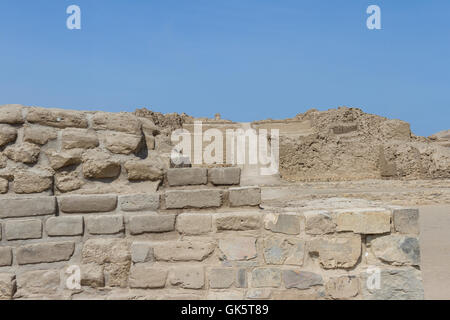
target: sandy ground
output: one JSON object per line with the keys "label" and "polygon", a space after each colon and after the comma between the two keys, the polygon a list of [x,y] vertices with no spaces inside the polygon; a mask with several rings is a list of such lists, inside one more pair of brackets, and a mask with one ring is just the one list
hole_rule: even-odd
{"label": "sandy ground", "polygon": [[424,206],[420,207],[420,227],[421,233],[420,237],[421,251],[422,273],[424,285],[425,299],[450,299],[450,205],[434,205],[432,206]]}

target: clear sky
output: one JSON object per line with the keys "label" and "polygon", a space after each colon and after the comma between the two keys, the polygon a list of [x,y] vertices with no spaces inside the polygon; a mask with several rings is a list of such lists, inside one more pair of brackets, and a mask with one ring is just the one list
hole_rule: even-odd
{"label": "clear sky", "polygon": [[[0,104],[15,103],[48,107],[59,107],[85,110],[130,111],[142,106],[160,112],[185,112],[194,116],[212,116],[218,112],[225,118],[237,121],[292,117],[311,108],[322,110],[343,105],[361,108],[365,111],[410,122],[415,134],[426,135],[450,128],[450,0],[371,1],[355,0],[271,0],[70,0],[0,0]],[[81,30],[67,30],[66,25],[66,8],[73,3],[81,7]],[[380,5],[382,30],[368,30],[366,26],[366,8],[372,4]]]}

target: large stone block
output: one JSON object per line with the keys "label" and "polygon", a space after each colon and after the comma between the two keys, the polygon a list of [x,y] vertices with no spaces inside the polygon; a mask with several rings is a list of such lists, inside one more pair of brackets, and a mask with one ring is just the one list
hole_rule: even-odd
{"label": "large stone block", "polygon": [[37,144],[42,145],[46,144],[48,141],[53,140],[57,138],[57,133],[56,129],[48,127],[45,127],[37,125],[25,125],[24,127],[23,138],[24,141]]}
{"label": "large stone block", "polygon": [[71,150],[64,152],[58,152],[54,150],[50,150],[46,152],[46,155],[49,161],[49,163],[52,169],[57,170],[68,166],[80,164],[81,162],[81,150],[79,149],[73,149],[75,150]]}
{"label": "large stone block", "polygon": [[207,184],[207,168],[170,168],[167,172],[167,176],[168,182],[170,186],[198,185]]}
{"label": "large stone block", "polygon": [[84,149],[90,149],[95,148],[99,146],[99,141],[96,133],[94,130],[78,129],[65,129],[62,133],[61,139],[62,147],[65,149],[73,149],[77,148]]}
{"label": "large stone block", "polygon": [[64,172],[57,172],[54,177],[54,183],[58,190],[64,193],[65,192],[73,191],[81,188],[85,183],[79,176],[78,172],[74,171]]}
{"label": "large stone block", "polygon": [[29,219],[27,220],[14,220],[6,221],[5,226],[5,236],[7,240],[21,240],[34,239],[38,239],[42,237],[42,224],[41,220],[35,219]]}
{"label": "large stone block", "polygon": [[278,214],[267,214],[265,217],[265,228],[273,232],[286,234],[295,235],[300,233],[300,216],[294,213],[282,213]]}
{"label": "large stone block", "polygon": [[136,235],[146,233],[156,233],[167,232],[175,230],[175,221],[176,215],[172,214],[163,214],[159,215],[157,214],[143,214],[141,215],[134,215],[129,217],[128,226],[128,230],[132,235]]}
{"label": "large stone block", "polygon": [[184,213],[177,216],[176,225],[176,230],[181,233],[187,235],[197,235],[204,234],[208,233],[212,231],[212,214],[198,214]]}
{"label": "large stone block", "polygon": [[103,212],[107,212],[115,210],[117,203],[117,195],[71,195],[69,196],[62,196],[58,197],[60,210],[66,213],[84,213]]}
{"label": "large stone block", "polygon": [[142,136],[140,135],[131,134],[115,132],[110,132],[103,134],[103,143],[106,148],[111,152],[117,154],[122,154],[129,155],[138,152],[141,146]]}
{"label": "large stone block", "polygon": [[272,287],[280,287],[281,283],[281,270],[276,268],[269,268],[265,267],[263,268],[257,268],[252,271],[251,286],[255,288]]}
{"label": "large stone block", "polygon": [[326,284],[326,291],[329,296],[334,299],[349,299],[354,297],[358,295],[359,291],[359,279],[354,276],[340,276],[338,277],[334,277],[330,278]]}
{"label": "large stone block", "polygon": [[399,232],[403,234],[414,234],[416,235],[420,233],[419,226],[419,209],[411,209],[397,209],[393,210],[393,219],[395,231]]}
{"label": "large stone block", "polygon": [[169,241],[160,243],[156,243],[153,245],[154,253],[156,260],[163,261],[202,261],[212,254],[216,246],[214,242],[202,240],[203,241],[180,240],[182,241]]}
{"label": "large stone block", "polygon": [[215,219],[217,230],[234,230],[238,231],[249,230],[256,230],[260,228],[262,224],[262,214],[259,212],[243,212],[241,213],[222,213],[215,215]]}
{"label": "large stone block", "polygon": [[72,127],[83,128],[88,128],[88,123],[87,118],[83,112],[77,111],[59,109],[37,108],[29,108],[27,116],[27,122],[33,123],[60,128]]}
{"label": "large stone block", "polygon": [[100,151],[96,149],[91,149],[84,153],[82,157],[83,164],[82,167],[83,175],[87,178],[97,179],[114,178],[118,177],[121,171],[121,166],[120,162],[111,158],[109,154]]}
{"label": "large stone block", "polygon": [[311,240],[308,245],[309,253],[318,257],[320,263],[325,269],[340,268],[350,268],[356,265],[361,255],[361,238],[358,234],[353,236],[327,236],[322,238]]}
{"label": "large stone block", "polygon": [[169,278],[171,284],[175,286],[179,286],[186,289],[200,289],[204,287],[205,281],[204,271],[202,266],[184,266],[182,267],[175,267],[170,270]]}
{"label": "large stone block", "polygon": [[[17,129],[13,127],[8,125],[0,124],[0,147],[2,147],[10,143],[15,141],[17,137]],[[9,156],[8,156],[8,157],[12,158]]]}
{"label": "large stone block", "polygon": [[86,240],[83,246],[82,253],[82,259],[83,263],[95,263],[101,265],[107,263],[127,263],[131,261],[130,243],[125,239],[120,239],[114,238],[110,239],[104,238],[99,239],[92,239]]}
{"label": "large stone block", "polygon": [[142,264],[137,264],[132,267],[130,273],[129,282],[129,286],[132,288],[152,289],[157,288],[161,288],[165,287],[168,275],[168,268],[156,267],[150,265]]}
{"label": "large stone block", "polygon": [[4,105],[0,106],[0,123],[15,124],[22,124],[24,121],[22,113],[23,107],[22,105],[16,104],[6,104],[8,105]]}
{"label": "large stone block", "polygon": [[420,247],[418,238],[399,235],[389,235],[374,239],[370,243],[371,248],[376,257],[377,257],[382,261],[394,265],[420,265]]}
{"label": "large stone block", "polygon": [[214,268],[210,270],[209,274],[209,278],[210,288],[217,289],[224,289],[229,288],[235,283],[236,275],[236,270],[235,270],[231,268]]}
{"label": "large stone block", "polygon": [[83,234],[83,216],[74,216],[72,217],[55,217],[49,218],[46,222],[46,229],[47,235],[52,236],[79,236]]}
{"label": "large stone block", "polygon": [[229,188],[229,196],[230,206],[234,207],[241,206],[258,206],[261,202],[261,191],[259,187],[241,187],[237,188]]}
{"label": "large stone block", "polygon": [[314,286],[322,285],[323,283],[322,276],[316,273],[305,271],[287,270],[283,270],[283,280],[286,288],[308,289]]}
{"label": "large stone block", "polygon": [[16,289],[16,285],[15,276],[14,274],[6,273],[0,273],[0,300],[8,300],[12,299]]}
{"label": "large stone block", "polygon": [[220,207],[222,203],[222,191],[214,189],[203,189],[201,190],[180,190],[166,191],[165,196],[165,201],[167,209],[197,208]]}
{"label": "large stone block", "polygon": [[62,261],[68,261],[74,253],[75,245],[73,242],[49,242],[47,243],[41,243],[26,245],[19,247],[16,252],[16,258],[19,265],[29,264],[44,263],[48,263]]}
{"label": "large stone block", "polygon": [[310,211],[304,212],[305,220],[305,230],[307,234],[315,235],[319,235],[336,232],[336,225],[333,220],[332,216],[329,212],[322,210],[317,210],[315,211]]}
{"label": "large stone block", "polygon": [[146,180],[153,181],[162,180],[164,175],[164,170],[159,164],[154,161],[150,160],[133,160],[125,162],[124,166],[127,172],[128,179],[132,181],[138,180]]}
{"label": "large stone block", "polygon": [[88,233],[93,235],[112,234],[116,234],[124,231],[124,224],[122,215],[101,215],[99,216],[94,216],[86,218],[86,228]]}
{"label": "large stone block", "polygon": [[252,237],[239,237],[237,236],[232,238],[220,239],[219,242],[219,247],[223,255],[225,260],[249,260],[255,258],[257,254],[256,247],[256,238]]}
{"label": "large stone block", "polygon": [[12,264],[12,251],[11,247],[0,247],[0,267],[7,266],[11,266]]}
{"label": "large stone block", "polygon": [[28,271],[23,273],[17,274],[17,295],[20,297],[34,297],[42,299],[43,295],[55,295],[60,287],[60,270],[37,270],[35,271]]}
{"label": "large stone block", "polygon": [[151,194],[145,193],[147,194],[141,194],[125,195],[119,196],[119,206],[121,210],[126,211],[155,211],[159,209],[159,194],[153,193],[149,193]]}
{"label": "large stone block", "polygon": [[393,269],[381,270],[379,274],[379,284],[376,280],[376,274],[365,272],[361,273],[361,282],[363,298],[366,300],[420,300],[424,299],[424,294],[420,269],[419,271],[414,268],[408,268],[404,269]]}
{"label": "large stone block", "polygon": [[23,143],[17,146],[17,144],[6,147],[3,153],[10,159],[16,162],[20,162],[26,164],[35,164],[38,160],[40,152],[40,146],[26,142]]}
{"label": "large stone block", "polygon": [[134,134],[139,134],[141,130],[141,125],[137,117],[131,113],[122,112],[118,113],[96,112],[92,119],[92,125],[93,129],[98,130],[109,130],[122,132]]}
{"label": "large stone block", "polygon": [[13,188],[15,193],[22,194],[39,193],[47,190],[53,187],[53,178],[51,174],[47,172],[18,171],[14,175],[14,181]]}
{"label": "large stone block", "polygon": [[237,167],[227,167],[225,168],[214,168],[208,169],[208,181],[215,185],[239,185],[240,181],[241,169]]}
{"label": "large stone block", "polygon": [[56,208],[56,204],[55,197],[50,196],[46,197],[20,198],[12,198],[0,199],[0,218],[24,217],[33,216],[51,215],[55,214]]}
{"label": "large stone block", "polygon": [[303,265],[304,258],[305,252],[305,241],[303,240],[293,238],[288,239],[284,238],[269,238],[264,241],[264,258],[266,263],[269,264],[282,265],[280,264],[295,265]]}
{"label": "large stone block", "polygon": [[391,213],[389,210],[374,208],[369,208],[367,209],[343,209],[336,212],[337,231],[351,231],[355,233],[366,234],[381,234],[390,232],[390,227]]}

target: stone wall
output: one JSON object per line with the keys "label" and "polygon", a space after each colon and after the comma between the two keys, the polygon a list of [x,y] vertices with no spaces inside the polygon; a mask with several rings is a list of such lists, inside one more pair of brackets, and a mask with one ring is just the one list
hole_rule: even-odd
{"label": "stone wall", "polygon": [[[423,299],[420,265],[420,252],[418,238],[418,210],[395,207],[348,208],[327,210],[306,208],[283,210],[262,209],[260,187],[239,187],[240,168],[223,168],[171,168],[166,172],[167,188],[139,194],[126,194],[10,196],[0,199],[0,298],[5,299],[241,299]],[[373,268],[380,268],[379,289],[366,286]],[[80,269],[80,288],[73,288],[73,273]]]}

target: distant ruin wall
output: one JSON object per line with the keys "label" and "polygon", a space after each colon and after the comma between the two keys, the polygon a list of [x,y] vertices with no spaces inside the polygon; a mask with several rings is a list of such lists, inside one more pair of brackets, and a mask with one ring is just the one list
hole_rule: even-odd
{"label": "distant ruin wall", "polygon": [[[321,210],[301,209],[277,210],[261,209],[261,191],[259,187],[238,187],[240,168],[174,168],[167,173],[169,187],[163,191],[140,194],[68,195],[0,198],[0,299],[274,299],[423,299],[423,289],[421,280],[418,217],[418,210],[387,207]],[[214,184],[207,188],[206,183]]]}

